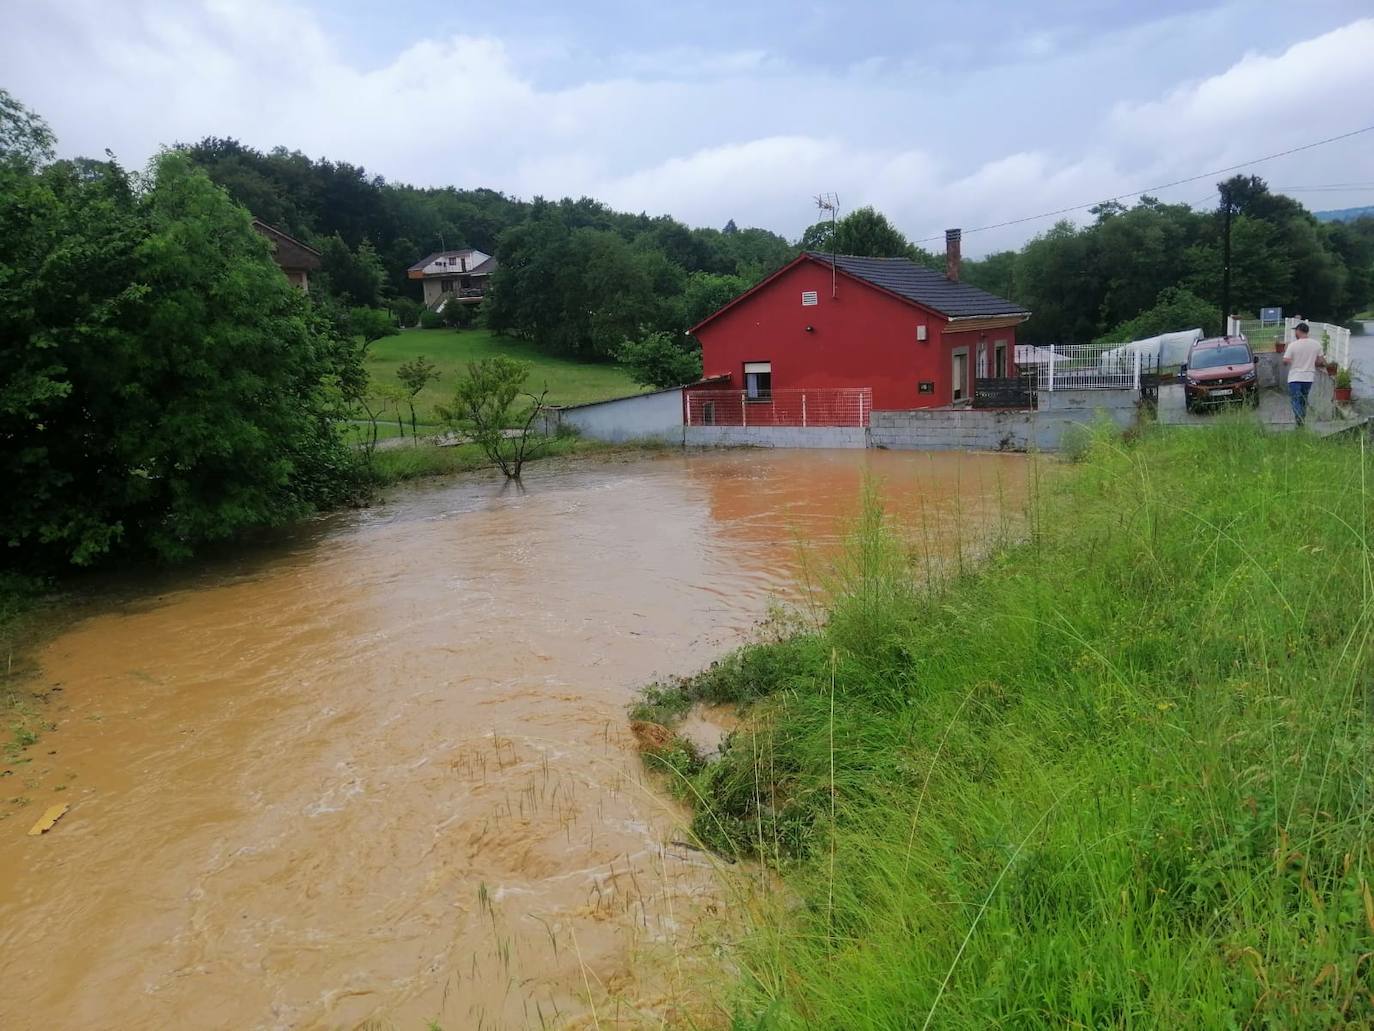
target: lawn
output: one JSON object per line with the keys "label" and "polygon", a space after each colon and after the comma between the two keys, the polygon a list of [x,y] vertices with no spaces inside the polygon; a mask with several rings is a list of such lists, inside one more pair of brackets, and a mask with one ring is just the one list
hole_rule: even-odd
{"label": "lawn", "polygon": [[[450,401],[456,382],[469,362],[502,355],[529,362],[533,366],[528,385],[536,393],[547,386],[549,404],[569,405],[601,400],[643,392],[620,365],[612,363],[591,363],[548,355],[524,340],[499,336],[487,330],[412,329],[372,343],[367,364],[373,383],[399,385],[395,372],[401,364],[421,354],[437,367],[440,378],[420,393],[416,405],[416,418],[433,432],[441,421],[436,409]],[[384,420],[395,430],[395,415],[392,411]]]}

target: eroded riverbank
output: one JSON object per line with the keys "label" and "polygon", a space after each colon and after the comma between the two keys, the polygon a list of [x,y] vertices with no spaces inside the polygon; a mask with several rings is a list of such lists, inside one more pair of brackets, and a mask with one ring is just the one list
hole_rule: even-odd
{"label": "eroded riverbank", "polygon": [[[798,596],[798,539],[826,549],[855,510],[866,470],[885,481],[891,507],[939,550],[970,544],[1024,494],[1024,457],[751,450],[533,468],[523,493],[483,477],[408,488],[379,509],[324,518],[236,559],[114,591],[87,603],[70,626],[36,650],[40,688],[62,687],[49,711],[57,726],[0,784],[9,818],[0,823],[0,947],[8,975],[0,1018],[5,1027],[347,1027],[375,1017],[388,1026],[527,1027],[595,1014],[600,1025],[656,1023],[682,1006],[682,967],[710,961],[695,932],[700,912],[716,904],[721,889],[701,855],[667,846],[682,815],[646,781],[625,726],[624,707],[645,680],[694,670],[745,638],[773,598]],[[59,826],[41,839],[24,836],[31,821],[54,800],[72,804]]]}

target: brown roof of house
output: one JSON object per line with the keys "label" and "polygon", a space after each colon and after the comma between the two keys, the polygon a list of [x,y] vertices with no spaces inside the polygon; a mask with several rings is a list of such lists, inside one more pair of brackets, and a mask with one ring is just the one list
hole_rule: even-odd
{"label": "brown roof of house", "polygon": [[314,270],[320,267],[321,252],[313,247],[254,216],[252,222],[254,229],[272,242],[274,259],[278,265],[284,269],[297,270]]}

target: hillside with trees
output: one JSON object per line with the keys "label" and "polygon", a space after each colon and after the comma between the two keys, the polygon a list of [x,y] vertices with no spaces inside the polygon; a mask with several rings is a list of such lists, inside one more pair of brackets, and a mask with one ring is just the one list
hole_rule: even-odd
{"label": "hillside with trees", "polygon": [[[808,227],[796,243],[763,229],[693,229],[670,217],[618,212],[591,198],[522,201],[488,189],[420,188],[385,181],[360,167],[277,148],[264,153],[232,140],[210,137],[181,149],[236,199],[259,216],[320,247],[325,256],[321,287],[353,306],[384,306],[419,294],[404,269],[423,254],[468,245],[497,255],[501,263],[486,316],[490,328],[523,338],[553,353],[592,359],[611,359],[625,342],[658,333],[674,342],[710,311],[804,250],[909,258],[930,268],[943,268],[943,256],[911,242],[880,212],[866,206]],[[1035,313],[1021,335],[1025,340],[1054,343],[1108,339],[1184,320],[1214,333],[1221,329],[1223,217],[1220,209],[1208,212],[1146,196],[1130,207],[1112,201],[1095,207],[1086,226],[1063,220],[1016,250],[963,261],[966,280],[1026,305]],[[1276,306],[1317,319],[1342,323],[1374,301],[1374,216],[1326,224],[1290,197],[1272,193],[1258,176],[1236,176],[1217,186],[1232,208],[1232,313],[1253,316],[1261,306]]]}
{"label": "hillside with trees", "polygon": [[[1109,202],[1092,209],[1093,221],[1081,227],[1063,220],[1016,251],[1000,252],[962,265],[965,280],[1023,303],[1035,313],[1018,336],[1027,341],[1051,343],[1125,339],[1199,325],[1209,334],[1222,330],[1223,214],[1143,197],[1132,208]],[[1270,192],[1262,178],[1238,175],[1218,185],[1222,206],[1228,197],[1231,205],[1231,313],[1253,318],[1261,307],[1273,306],[1317,320],[1344,323],[1374,300],[1374,216],[1341,223],[1322,223],[1296,200]]]}

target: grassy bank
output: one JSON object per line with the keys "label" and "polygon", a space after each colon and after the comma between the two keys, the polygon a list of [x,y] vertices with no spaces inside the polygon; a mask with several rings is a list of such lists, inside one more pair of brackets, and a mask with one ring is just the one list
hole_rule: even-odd
{"label": "grassy bank", "polygon": [[0,762],[9,763],[19,758],[27,747],[35,743],[47,725],[38,702],[26,687],[31,668],[24,652],[35,621],[43,606],[44,583],[27,578],[0,573]]}
{"label": "grassy bank", "polygon": [[1374,465],[1355,445],[1262,434],[1222,420],[1201,431],[1095,443],[1084,462],[1053,478],[1035,503],[1029,541],[1003,548],[977,573],[933,583],[913,578],[908,550],[887,535],[876,503],[865,509],[824,628],[750,647],[696,678],[650,689],[637,717],[670,721],[696,699],[743,701],[747,718],[720,759],[704,766],[680,744],[663,754],[679,792],[696,801],[695,832],[714,848],[758,857],[784,872],[786,890],[754,900],[753,930],[736,955],[743,975],[727,1003],[739,1028],[1266,1027],[1370,1026],[1374,1019],[1374,856],[1369,641],[1374,605],[1371,535]]}
{"label": "grassy bank", "polygon": [[[412,329],[374,342],[370,347],[367,368],[374,383],[397,385],[396,370],[401,364],[423,354],[435,366],[440,376],[417,396],[416,420],[430,427],[431,432],[442,422],[436,407],[451,403],[456,383],[469,362],[502,355],[529,362],[533,368],[527,385],[536,393],[548,385],[550,405],[572,405],[642,392],[621,366],[611,363],[588,363],[550,355],[519,339],[498,336],[486,330]],[[384,420],[386,435],[395,432],[394,413]],[[409,410],[405,414],[408,432]]]}
{"label": "grassy bank", "polygon": [[[373,483],[380,486],[422,478],[495,468],[476,444],[439,447],[421,441],[418,445],[379,450],[373,454],[370,476]],[[551,438],[546,449],[541,450],[531,462],[530,468],[549,458],[602,457],[620,454],[637,455],[662,450],[667,447],[650,442],[616,445],[567,436]]]}

